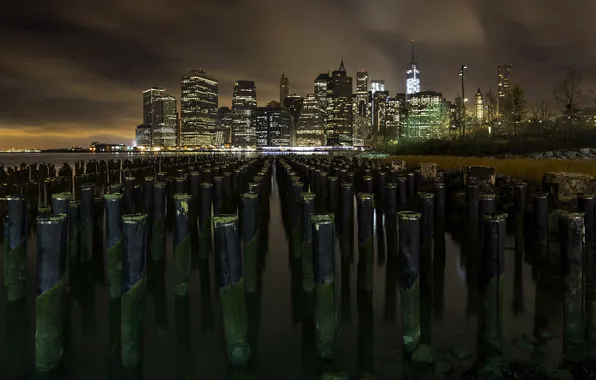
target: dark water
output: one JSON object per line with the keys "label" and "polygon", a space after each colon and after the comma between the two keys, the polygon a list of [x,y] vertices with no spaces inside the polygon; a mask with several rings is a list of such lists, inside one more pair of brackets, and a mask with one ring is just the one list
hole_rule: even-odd
{"label": "dark water", "polygon": [[[379,218],[376,224],[374,286],[370,301],[357,295],[357,243],[355,234],[353,258],[346,259],[336,244],[336,297],[339,331],[336,360],[332,363],[322,363],[316,359],[313,326],[308,311],[313,300],[292,286],[292,263],[284,228],[277,184],[274,177],[272,181],[267,251],[265,255],[259,296],[247,299],[254,358],[246,371],[262,379],[314,379],[321,370],[336,368],[351,376],[367,372],[385,380],[399,378],[403,368],[399,290],[392,267],[387,263],[386,245]],[[189,298],[177,299],[173,291],[173,242],[168,234],[168,253],[165,268],[149,264],[145,317],[142,379],[228,379],[239,369],[229,366],[222,323],[221,308],[213,255],[202,261],[193,259]],[[119,366],[117,306],[110,304],[103,265],[96,262],[94,268],[78,276],[72,289],[64,367],[53,376],[58,379],[116,379],[122,376]],[[536,353],[515,341],[532,338],[536,319],[553,334],[560,337],[561,310],[558,292],[550,287],[542,270],[533,270],[523,255],[515,254],[513,238],[508,238],[503,283],[504,338],[508,355],[541,363],[549,370],[557,366],[561,349],[561,339],[548,340],[546,352]],[[479,297],[477,287],[466,273],[465,259],[458,244],[449,233],[446,237],[446,253],[444,265],[436,260],[433,264],[433,289],[426,318],[431,328],[424,331],[430,343],[441,349],[459,347],[474,350],[477,342]],[[35,293],[36,266],[34,233],[32,233],[28,249],[28,297],[26,305],[7,305],[3,291],[0,298],[0,380],[32,378],[34,373]],[[455,222],[448,221],[448,229],[456,230]],[[103,248],[96,242],[96,258]],[[544,284],[537,293],[536,279]],[[541,309],[537,315],[535,304]]]}

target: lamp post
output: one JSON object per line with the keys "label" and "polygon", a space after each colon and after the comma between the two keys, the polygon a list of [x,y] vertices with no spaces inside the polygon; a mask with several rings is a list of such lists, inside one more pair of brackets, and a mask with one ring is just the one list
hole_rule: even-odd
{"label": "lamp post", "polygon": [[465,136],[465,110],[466,112],[465,103],[465,92],[464,88],[465,70],[467,69],[467,65],[461,65],[460,73],[459,74],[461,77],[461,86],[462,94],[461,98],[462,104],[462,116],[461,114],[462,120],[461,119],[462,124],[462,136]]}

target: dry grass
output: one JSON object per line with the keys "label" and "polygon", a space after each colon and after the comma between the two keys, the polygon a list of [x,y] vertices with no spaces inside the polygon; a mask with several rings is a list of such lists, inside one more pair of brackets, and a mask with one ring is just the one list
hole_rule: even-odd
{"label": "dry grass", "polygon": [[401,159],[406,161],[410,165],[416,165],[422,162],[433,162],[438,164],[439,168],[446,169],[459,169],[465,166],[489,166],[494,167],[497,174],[507,175],[531,181],[541,181],[544,173],[551,172],[566,172],[579,173],[591,175],[596,177],[596,160],[566,160],[532,159],[514,158],[508,159],[488,158],[445,156],[392,156],[387,158],[388,160],[395,159]]}

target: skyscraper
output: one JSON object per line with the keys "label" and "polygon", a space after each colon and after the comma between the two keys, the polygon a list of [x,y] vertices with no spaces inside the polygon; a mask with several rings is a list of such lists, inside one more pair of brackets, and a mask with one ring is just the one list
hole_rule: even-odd
{"label": "skyscraper", "polygon": [[368,92],[368,87],[369,75],[367,71],[358,71],[357,74],[356,93],[363,93]]}
{"label": "skyscraper", "polygon": [[143,92],[143,125],[152,125],[153,121],[153,109],[154,111],[153,105],[156,99],[160,97],[166,90],[162,88],[152,87]]}
{"label": "skyscraper", "polygon": [[510,82],[512,69],[512,65],[508,64],[504,64],[502,65],[498,65],[497,70],[498,81],[497,86],[497,118],[500,123],[502,115],[503,110],[502,110],[505,98],[510,92]]}
{"label": "skyscraper", "polygon": [[385,115],[385,128],[384,126],[385,134],[383,137],[385,141],[398,140],[401,133],[402,125],[403,110],[405,105],[400,97],[396,97],[394,98],[387,98],[386,104]]}
{"label": "skyscraper", "polygon": [[235,83],[232,104],[232,146],[244,146],[252,147],[256,146],[256,122],[257,104],[256,89],[253,81],[240,80]]}
{"label": "skyscraper", "polygon": [[181,81],[181,129],[180,133],[182,146],[211,146],[213,142],[213,136],[217,122],[218,100],[218,80],[208,77],[205,70],[193,70],[183,75]]}
{"label": "skyscraper", "polygon": [[380,91],[385,91],[385,84],[384,80],[372,80],[371,82],[371,86],[370,91],[372,92],[373,96],[375,92]]}
{"label": "skyscraper", "polygon": [[280,96],[279,103],[283,105],[284,103],[285,98],[288,97],[289,93],[289,80],[283,73],[282,76],[280,80]]}
{"label": "skyscraper", "polygon": [[326,124],[327,116],[327,95],[328,83],[330,78],[328,73],[322,73],[315,79],[314,86],[314,94],[317,100],[321,114],[322,121]]}
{"label": "skyscraper", "polygon": [[232,119],[231,109],[228,107],[220,107],[218,110],[218,121],[214,138],[214,145],[219,146],[231,143]]}
{"label": "skyscraper", "polygon": [[433,91],[427,91],[409,95],[407,102],[408,112],[407,118],[403,126],[404,130],[404,136],[413,139],[422,139],[435,138],[448,130],[450,124],[449,113],[441,94]]}
{"label": "skyscraper", "polygon": [[475,116],[477,120],[482,121],[484,118],[484,112],[483,95],[479,87],[478,90],[475,96]]}
{"label": "skyscraper", "polygon": [[377,142],[384,141],[386,134],[385,128],[386,110],[386,104],[389,97],[388,91],[376,91],[372,97],[372,108],[373,112],[372,119],[372,136],[373,140]]}
{"label": "skyscraper", "polygon": [[296,146],[323,146],[325,143],[324,124],[317,99],[314,94],[307,94],[304,100],[300,117],[298,122],[295,127],[296,133]]}
{"label": "skyscraper", "polygon": [[177,103],[176,98],[163,92],[162,95],[154,100],[153,105],[153,114],[152,143],[153,147],[158,147],[162,148],[175,147],[177,144],[177,134],[178,120]]}
{"label": "skyscraper", "polygon": [[415,61],[414,56],[414,42],[412,39],[412,52],[411,63],[407,66],[406,73],[406,95],[410,95],[412,94],[419,93],[421,88],[420,83],[420,71],[418,65]]}
{"label": "skyscraper", "polygon": [[352,78],[347,76],[346,70],[342,59],[339,69],[334,71],[328,83],[327,91],[328,95],[327,114],[327,125],[326,129],[327,145],[335,146],[342,145],[353,145],[352,116]]}
{"label": "skyscraper", "polygon": [[279,102],[272,101],[265,107],[257,107],[256,143],[257,147],[271,146],[274,147],[286,147],[290,146],[290,135],[292,118],[288,109],[281,106]]}

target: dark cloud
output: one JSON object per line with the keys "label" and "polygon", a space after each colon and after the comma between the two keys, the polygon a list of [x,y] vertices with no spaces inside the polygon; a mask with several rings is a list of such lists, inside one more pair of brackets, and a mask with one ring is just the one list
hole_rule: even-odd
{"label": "dark cloud", "polygon": [[416,39],[416,59],[422,69],[422,89],[441,91],[449,99],[460,93],[459,65],[468,64],[466,93],[496,87],[496,64],[511,63],[514,67],[514,80],[524,87],[531,99],[547,98],[568,67],[574,67],[586,80],[596,73],[596,28],[591,19],[596,10],[596,3],[578,2],[572,5],[555,0],[506,0],[495,2],[468,0],[439,1],[363,0],[326,1],[248,0],[205,1],[183,0],[108,0],[93,2],[66,0],[55,2],[35,0],[10,3],[0,17],[0,147],[82,145],[98,139],[128,142],[134,137],[134,128],[141,118],[141,90],[151,86],[162,86],[179,98],[180,75],[189,69],[204,68],[220,80],[220,105],[230,105],[234,81],[244,79],[256,81],[259,104],[278,98],[279,76],[283,73],[290,78],[292,91],[303,95],[313,90],[312,81],[319,73],[337,68],[342,50],[348,72],[354,76],[356,70],[367,69],[372,79],[385,79],[391,93],[404,91],[404,68],[410,59],[410,39]]}

